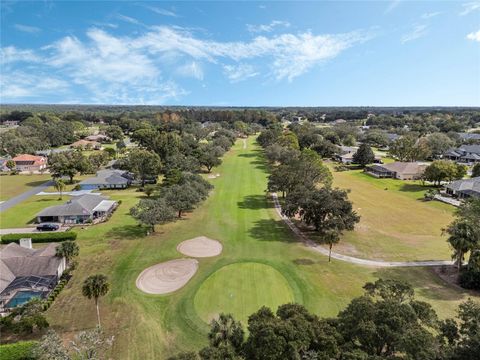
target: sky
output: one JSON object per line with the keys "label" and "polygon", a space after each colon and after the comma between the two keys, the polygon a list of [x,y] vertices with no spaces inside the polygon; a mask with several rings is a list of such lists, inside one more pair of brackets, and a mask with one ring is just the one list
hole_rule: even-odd
{"label": "sky", "polygon": [[0,1],[0,103],[118,104],[232,106],[480,106],[480,1],[427,1],[389,0],[381,1],[245,2],[81,1]]}

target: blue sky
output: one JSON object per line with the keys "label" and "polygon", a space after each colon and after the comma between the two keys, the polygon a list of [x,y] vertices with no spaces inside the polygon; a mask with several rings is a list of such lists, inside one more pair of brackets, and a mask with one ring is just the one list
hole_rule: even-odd
{"label": "blue sky", "polygon": [[253,2],[65,1],[1,1],[1,58],[0,87],[1,103],[58,103],[143,104],[229,106],[480,106],[480,1],[417,1]]}

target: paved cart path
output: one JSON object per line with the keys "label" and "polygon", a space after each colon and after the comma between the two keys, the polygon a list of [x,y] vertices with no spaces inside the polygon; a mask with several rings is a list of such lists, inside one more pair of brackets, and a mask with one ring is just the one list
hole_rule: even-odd
{"label": "paved cart path", "polygon": [[[335,259],[344,261],[355,264],[378,267],[416,267],[433,266],[452,265],[453,261],[438,260],[420,261],[399,261],[395,262],[387,261],[375,260],[358,258],[337,253],[332,251],[331,257]],[[329,256],[329,250],[317,244],[303,234],[293,222],[281,212],[281,206],[279,202],[277,194],[273,193],[272,195],[275,207],[278,214],[287,225],[297,236],[301,238],[306,245],[316,251],[324,255]]]}

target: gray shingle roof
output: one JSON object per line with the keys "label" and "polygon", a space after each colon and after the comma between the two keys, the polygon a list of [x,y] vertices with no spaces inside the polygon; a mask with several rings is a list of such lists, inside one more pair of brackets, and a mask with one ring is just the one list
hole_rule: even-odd
{"label": "gray shingle roof", "polygon": [[120,170],[111,170],[107,169],[98,171],[95,177],[89,178],[84,180],[79,184],[84,185],[122,185],[129,184],[130,180],[127,176],[127,172]]}
{"label": "gray shingle roof", "polygon": [[480,177],[474,177],[476,178],[458,180],[446,185],[446,188],[450,189],[456,192],[460,192],[473,196],[479,196],[480,198]]}
{"label": "gray shingle roof", "polygon": [[85,215],[89,215],[93,214],[94,208],[107,198],[99,195],[87,194],[81,196],[75,197],[68,201],[62,205],[48,207],[43,210],[37,214],[37,218],[39,216],[45,217],[52,216],[66,216]]}
{"label": "gray shingle roof", "polygon": [[55,255],[55,250],[58,244],[52,244],[40,249],[30,249],[22,247],[15,243],[10,243],[3,248],[0,252],[0,293],[7,288],[10,283],[18,277],[35,276],[56,276],[60,264],[63,260]]}
{"label": "gray shingle roof", "polygon": [[388,172],[393,172],[401,174],[419,174],[423,172],[428,165],[423,163],[415,162],[394,162],[390,163],[381,165],[374,165],[375,170],[379,171]]}

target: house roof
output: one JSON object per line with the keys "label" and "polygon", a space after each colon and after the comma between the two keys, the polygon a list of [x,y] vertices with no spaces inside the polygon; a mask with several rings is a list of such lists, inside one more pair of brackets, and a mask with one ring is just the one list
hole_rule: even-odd
{"label": "house roof", "polygon": [[480,197],[480,177],[477,177],[469,179],[465,179],[454,181],[447,185],[445,187],[452,190],[456,192],[461,192],[472,196],[476,196]]}
{"label": "house roof", "polygon": [[112,208],[115,204],[117,202],[110,200],[104,200],[100,202],[93,210],[99,212],[105,212]]}
{"label": "house roof", "polygon": [[68,216],[85,215],[89,215],[93,214],[95,208],[103,201],[108,198],[98,195],[90,194],[84,194],[86,195],[79,196],[68,201],[64,204],[55,206],[48,207],[39,212],[37,216],[45,217],[54,216]]}
{"label": "house roof", "polygon": [[386,164],[378,165],[373,165],[370,167],[377,171],[382,172],[393,172],[401,174],[419,174],[423,172],[428,165],[428,164],[417,162],[395,162]]}
{"label": "house roof", "polygon": [[470,153],[479,154],[480,156],[480,145],[463,145],[456,149],[464,152],[466,153]]}
{"label": "house roof", "polygon": [[17,163],[18,162],[30,162],[34,165],[39,165],[45,163],[45,158],[41,156],[32,155],[28,154],[22,154],[13,158],[12,160]]}
{"label": "house roof", "polygon": [[97,172],[95,177],[89,178],[84,180],[80,182],[80,185],[122,185],[127,184],[131,181],[128,177],[128,172],[122,170],[108,169],[104,169],[106,170],[101,170]]}
{"label": "house roof", "polygon": [[90,145],[96,147],[94,146],[98,146],[102,145],[98,142],[96,141],[82,140],[84,139],[80,140],[79,140],[71,144],[70,146],[74,147]]}
{"label": "house roof", "polygon": [[15,243],[10,243],[0,250],[0,292],[3,292],[17,277],[38,276],[56,276],[59,265],[63,259],[55,256],[55,251],[58,244],[51,244],[40,249],[31,249],[23,247]]}
{"label": "house roof", "polygon": [[480,140],[480,134],[474,133],[458,133],[458,134],[462,140]]}

